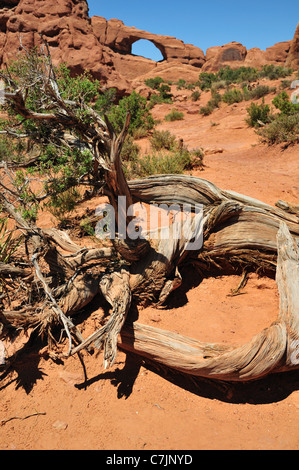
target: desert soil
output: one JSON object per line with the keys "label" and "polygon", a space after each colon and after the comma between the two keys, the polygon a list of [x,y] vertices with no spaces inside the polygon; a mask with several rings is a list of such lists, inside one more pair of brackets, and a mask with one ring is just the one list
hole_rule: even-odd
{"label": "desert soil", "polygon": [[[0,449],[38,450],[86,449],[99,450],[163,450],[258,449],[263,450],[298,449],[299,378],[296,372],[274,375],[252,383],[231,385],[219,384],[202,379],[192,380],[119,351],[116,362],[111,370],[104,370],[101,354],[88,355],[84,352],[84,367],[77,357],[69,358],[60,364],[33,355],[0,384]],[[193,174],[211,181],[222,188],[236,191],[256,198],[273,205],[280,199],[295,203],[299,202],[299,144],[285,149],[281,146],[270,147],[260,143],[257,134],[245,124],[247,102],[231,106],[223,105],[210,116],[203,117],[198,114],[198,108],[209,98],[203,94],[199,102],[185,101],[181,91],[174,106],[184,112],[184,120],[171,123],[162,120],[173,106],[164,104],[154,107],[153,116],[161,121],[157,129],[167,129],[180,138],[189,149],[202,147],[206,150],[204,171],[194,170]],[[278,316],[279,300],[275,281],[252,274],[241,295],[231,296],[231,290],[235,288],[240,280],[239,276],[223,276],[201,280],[198,274],[184,269],[185,284],[172,295],[168,307],[161,309],[148,308],[138,310],[138,322],[173,331],[205,341],[240,344],[249,341],[253,335],[269,325]],[[105,307],[96,301],[89,308],[89,317],[82,325],[84,337],[97,327]],[[148,146],[148,140],[138,142],[145,151]]]}

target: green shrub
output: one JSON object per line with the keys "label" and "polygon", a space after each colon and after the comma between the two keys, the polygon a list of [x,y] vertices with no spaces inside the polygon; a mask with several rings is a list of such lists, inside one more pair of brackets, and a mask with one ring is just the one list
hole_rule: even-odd
{"label": "green shrub", "polygon": [[162,131],[155,130],[150,140],[151,147],[155,150],[159,150],[164,149],[170,150],[174,148],[176,139],[174,135],[172,135],[169,131],[165,130],[167,131],[162,130]]}
{"label": "green shrub", "polygon": [[141,127],[147,130],[153,129],[154,125],[154,120],[147,106],[147,100],[143,97],[134,91],[127,97],[125,97],[120,100],[118,105],[113,106],[108,116],[109,119],[112,124],[117,132],[120,133],[125,123],[126,117],[128,112],[132,113],[131,114],[131,119],[129,129],[129,133],[133,133],[134,129]]}
{"label": "green shrub", "polygon": [[131,160],[133,161],[137,160],[139,156],[140,150],[139,146],[135,143],[133,137],[129,134],[126,138],[122,148],[121,155],[122,161],[126,162],[127,161]]}
{"label": "green shrub", "polygon": [[165,83],[162,84],[161,84],[156,88],[155,88],[159,93],[160,94],[155,93],[151,95],[149,102],[149,108],[151,109],[157,104],[166,103],[170,103],[172,102],[173,94],[171,93],[171,89],[169,85]]}
{"label": "green shrub", "polygon": [[260,85],[250,91],[250,99],[259,99],[265,96],[270,93],[274,93],[276,92],[276,88],[271,88],[268,86],[264,85]]}
{"label": "green shrub", "polygon": [[217,75],[213,74],[215,73],[202,72],[199,76],[199,80],[198,84],[201,90],[207,90],[211,88],[213,82],[217,81],[218,79]]}
{"label": "green shrub", "polygon": [[293,70],[289,68],[281,67],[283,66],[277,66],[272,64],[270,65],[264,65],[259,73],[259,77],[263,77],[268,78],[271,80],[273,80],[281,78],[285,78],[293,73]]}
{"label": "green shrub", "polygon": [[249,82],[256,81],[258,77],[258,73],[257,69],[250,67],[240,67],[236,69],[233,69],[228,66],[220,69],[217,75],[218,79],[226,82],[227,85],[235,83],[239,83],[243,81],[247,81]]}
{"label": "green shrub", "polygon": [[61,227],[65,226],[68,221],[70,216],[74,210],[77,204],[80,199],[80,194],[77,188],[72,187],[61,193],[57,193],[51,197],[51,202],[47,205],[51,214],[56,218],[57,218]]}
{"label": "green shrub", "polygon": [[190,166],[191,162],[191,154],[187,151],[176,151],[178,152],[162,153],[156,153],[149,155],[143,157],[138,160],[138,164],[134,168],[134,172],[135,176],[141,177],[145,177],[150,175],[163,174],[181,174]]}
{"label": "green shrub", "polygon": [[291,86],[292,80],[285,80],[285,79],[281,81],[280,88],[284,90],[285,89],[289,89]]}
{"label": "green shrub", "polygon": [[243,96],[242,91],[236,88],[232,88],[234,89],[227,90],[222,96],[222,101],[228,104],[238,103],[242,101],[243,101]]}
{"label": "green shrub", "polygon": [[249,126],[257,128],[264,124],[271,123],[270,108],[269,106],[264,104],[265,103],[260,104],[252,103],[251,104],[247,109],[248,114],[249,116],[246,120],[246,121]]}
{"label": "green shrub", "polygon": [[185,81],[184,79],[179,79],[177,83],[176,83],[178,91],[179,90],[180,90],[187,87],[186,79]]}
{"label": "green shrub", "polygon": [[84,101],[85,103],[89,103],[94,100],[97,96],[99,92],[100,87],[100,83],[98,80],[94,80],[90,73],[85,72],[81,75],[72,78],[70,70],[66,64],[61,64],[57,70],[57,82],[63,99],[68,100]]}
{"label": "green shrub", "polygon": [[198,168],[203,169],[204,165],[203,161],[204,159],[204,150],[200,148],[196,148],[198,149],[194,149],[191,153],[191,165],[192,167],[196,167]]}
{"label": "green shrub", "polygon": [[220,103],[222,100],[222,96],[218,93],[212,90],[211,93],[211,98],[208,103],[208,104],[214,108],[218,108]]}
{"label": "green shrub", "polygon": [[161,77],[157,76],[158,77],[150,78],[145,80],[145,85],[152,89],[156,90],[159,89],[160,85],[165,82]]}
{"label": "green shrub", "polygon": [[0,221],[0,262],[5,263],[9,263],[10,260],[13,254],[16,250],[20,244],[21,238],[14,237],[13,231],[8,229],[8,218],[1,218]]}
{"label": "green shrub", "polygon": [[211,93],[211,98],[208,102],[207,105],[200,108],[199,113],[203,115],[204,116],[210,115],[215,109],[219,107],[220,101],[221,103],[222,98],[220,94],[212,90]]}
{"label": "green shrub", "polygon": [[288,95],[286,91],[282,91],[281,93],[274,98],[272,102],[276,108],[280,110],[281,114],[285,115],[289,115],[294,114],[299,112],[299,104],[295,104],[291,102]]}
{"label": "green shrub", "polygon": [[172,95],[170,86],[166,84],[162,84],[159,88],[158,90],[160,96],[164,103],[165,102],[170,102],[172,99],[173,95]]}
{"label": "green shrub", "polygon": [[209,103],[205,106],[202,106],[199,111],[200,114],[204,116],[208,116],[209,115],[214,111],[215,107],[211,106]]}
{"label": "green shrub", "polygon": [[222,68],[216,73],[212,73],[204,72],[199,75],[199,80],[198,84],[201,89],[204,90],[210,89],[215,86],[217,87],[217,82],[222,82],[227,86],[231,84],[246,82],[250,83],[256,81],[260,78],[268,78],[272,80],[286,77],[292,74],[292,69],[274,65],[265,65],[260,71],[255,68],[242,66],[236,69],[233,69],[228,66]]}
{"label": "green shrub", "polygon": [[164,119],[167,121],[171,121],[170,122],[178,120],[183,120],[184,118],[184,113],[179,111],[175,109],[174,109],[167,115],[166,115]]}
{"label": "green shrub", "polygon": [[147,128],[141,127],[137,127],[132,130],[132,137],[136,140],[138,140],[147,137],[149,133],[149,130]]}
{"label": "green shrub", "polygon": [[196,90],[191,94],[191,100],[195,102],[199,100],[201,95],[200,91]]}
{"label": "green shrub", "polygon": [[4,160],[5,161],[9,161],[13,160],[15,161],[19,161],[24,158],[25,147],[24,143],[20,140],[15,140],[8,136],[2,135],[4,136],[0,136],[0,161]]}
{"label": "green shrub", "polygon": [[99,112],[101,114],[108,114],[114,105],[115,104],[116,96],[116,90],[115,88],[111,88],[109,89],[104,91],[102,95],[100,95],[95,104],[95,110]]}
{"label": "green shrub", "polygon": [[262,138],[263,141],[271,145],[281,143],[287,143],[291,144],[299,142],[299,113],[288,115],[282,114],[265,127],[260,129],[258,133]]}
{"label": "green shrub", "polygon": [[211,87],[211,91],[213,91],[217,92],[218,90],[227,88],[227,82],[223,80],[218,80],[214,82],[213,82]]}

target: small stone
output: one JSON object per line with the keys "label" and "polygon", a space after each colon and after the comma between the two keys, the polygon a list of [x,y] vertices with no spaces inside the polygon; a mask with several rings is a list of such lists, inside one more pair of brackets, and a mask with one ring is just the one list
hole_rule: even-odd
{"label": "small stone", "polygon": [[52,426],[57,430],[66,430],[68,426],[68,424],[62,421],[58,420],[54,422]]}

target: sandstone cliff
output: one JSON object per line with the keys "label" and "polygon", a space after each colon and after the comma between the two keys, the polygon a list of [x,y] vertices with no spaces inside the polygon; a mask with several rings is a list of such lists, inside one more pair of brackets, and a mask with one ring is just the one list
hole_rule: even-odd
{"label": "sandstone cliff", "polygon": [[299,67],[299,23],[298,23],[293,40],[291,44],[291,45],[288,57],[286,62],[287,66],[292,67],[290,68],[298,69]]}
{"label": "sandstone cliff", "polygon": [[[208,48],[205,56],[201,49],[173,37],[154,34],[124,25],[122,21],[116,19],[108,20],[100,16],[89,17],[87,0],[58,0],[54,2],[47,0],[5,0],[1,2],[0,17],[0,67],[15,59],[18,51],[22,50],[20,43],[28,49],[41,44],[41,33],[49,44],[54,64],[65,61],[74,73],[79,73],[87,69],[106,86],[114,86],[122,93],[129,92],[138,79],[149,74],[161,72],[172,76],[176,73],[180,74],[179,79],[198,76],[199,71],[216,71],[227,64],[232,67],[247,66],[260,67],[265,64],[288,65],[295,68],[299,67],[299,26],[293,40],[279,43],[263,51],[257,48],[248,50],[240,43],[234,42],[221,46]],[[150,41],[161,51],[164,60],[159,63],[132,54],[132,45],[141,38]]]}

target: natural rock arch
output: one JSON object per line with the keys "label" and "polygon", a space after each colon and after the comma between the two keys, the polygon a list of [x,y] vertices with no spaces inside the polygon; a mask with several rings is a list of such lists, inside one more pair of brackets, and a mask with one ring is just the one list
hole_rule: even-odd
{"label": "natural rock arch", "polygon": [[[139,39],[135,41],[134,41],[131,46],[131,54],[134,55],[140,56],[159,62],[166,60],[164,47],[160,46],[153,41],[143,39]],[[156,48],[156,53],[157,55],[159,50],[161,57],[161,59],[149,57],[148,55],[144,55],[139,53],[134,50],[134,46],[137,47],[141,45],[142,43],[146,46],[152,46],[151,48],[153,52],[152,51],[152,56],[154,56],[155,50]]]}
{"label": "natural rock arch", "polygon": [[186,44],[182,41],[173,37],[154,34],[148,32],[124,25],[122,21],[116,19],[112,19],[108,21],[102,17],[94,16],[92,19],[92,25],[94,33],[101,44],[110,48],[115,52],[123,54],[131,54],[132,46],[136,41],[143,39],[150,41],[159,49],[164,59],[168,61],[178,60],[183,63],[201,67],[205,61],[205,57],[203,51],[199,48],[190,44]]}

